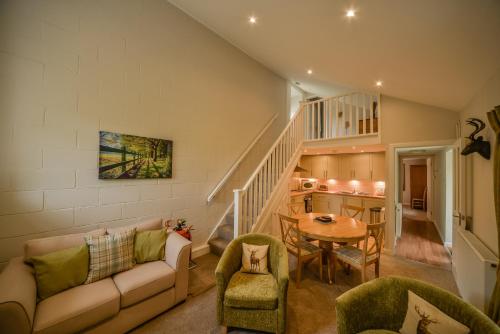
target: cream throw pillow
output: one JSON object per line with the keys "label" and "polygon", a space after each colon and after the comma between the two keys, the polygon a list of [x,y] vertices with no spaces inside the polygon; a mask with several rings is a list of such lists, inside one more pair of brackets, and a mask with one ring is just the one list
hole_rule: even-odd
{"label": "cream throw pillow", "polygon": [[401,334],[416,334],[420,333],[439,334],[466,334],[470,332],[469,328],[448,316],[437,308],[408,289],[408,308],[404,322],[401,329],[399,330]]}
{"label": "cream throw pillow", "polygon": [[255,245],[243,243],[242,265],[241,272],[261,274],[268,274],[267,261],[267,254],[269,245]]}

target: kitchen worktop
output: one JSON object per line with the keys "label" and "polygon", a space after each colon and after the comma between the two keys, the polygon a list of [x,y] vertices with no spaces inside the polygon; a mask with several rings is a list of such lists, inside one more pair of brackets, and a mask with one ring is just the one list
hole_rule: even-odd
{"label": "kitchen worktop", "polygon": [[355,197],[365,198],[380,199],[384,199],[385,201],[385,196],[381,196],[372,194],[356,194],[339,191],[324,191],[316,189],[312,190],[296,191],[291,191],[290,194],[291,197],[310,194],[314,193],[327,194],[333,194],[337,195]]}

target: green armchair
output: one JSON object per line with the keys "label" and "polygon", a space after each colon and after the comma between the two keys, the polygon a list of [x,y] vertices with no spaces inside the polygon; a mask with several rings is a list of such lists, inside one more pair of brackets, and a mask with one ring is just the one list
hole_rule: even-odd
{"label": "green armchair", "polygon": [[391,276],[373,280],[350,290],[336,299],[337,329],[337,334],[354,334],[358,333],[369,334],[380,334],[397,333],[404,321],[407,309],[408,297],[407,291],[410,290],[438,308],[444,313],[462,323],[471,329],[470,334],[500,334],[500,328],[484,314],[452,293],[426,283],[413,279],[395,276]]}
{"label": "green armchair", "polygon": [[[217,314],[219,324],[223,326],[249,329],[277,333],[285,333],[286,329],[287,294],[289,278],[288,273],[288,259],[286,247],[281,241],[271,236],[263,234],[246,234],[235,239],[228,245],[221,258],[216,269],[217,303]],[[269,245],[268,258],[268,269],[271,274],[267,275],[240,273],[243,243],[259,245]]]}

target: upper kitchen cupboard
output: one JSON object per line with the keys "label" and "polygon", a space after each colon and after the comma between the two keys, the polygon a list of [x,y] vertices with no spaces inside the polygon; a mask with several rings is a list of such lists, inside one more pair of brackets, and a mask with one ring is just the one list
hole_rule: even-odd
{"label": "upper kitchen cupboard", "polygon": [[376,153],[362,153],[348,154],[326,155],[307,155],[301,157],[300,166],[308,171],[301,174],[302,177],[309,177],[319,179],[358,180],[359,181],[385,181],[385,152],[378,152]]}
{"label": "upper kitchen cupboard", "polygon": [[340,179],[345,180],[351,180],[370,181],[370,153],[360,153],[358,154],[349,154],[341,155],[340,162]]}
{"label": "upper kitchen cupboard", "polygon": [[372,181],[385,181],[385,153],[383,152],[378,152],[376,153],[371,153],[371,177]]}

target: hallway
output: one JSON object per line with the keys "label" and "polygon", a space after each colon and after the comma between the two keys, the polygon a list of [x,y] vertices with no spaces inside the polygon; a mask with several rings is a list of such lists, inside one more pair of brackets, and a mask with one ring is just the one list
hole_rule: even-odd
{"label": "hallway", "polygon": [[451,271],[451,259],[450,255],[444,247],[434,224],[427,219],[425,211],[411,209],[410,207],[405,206],[403,209],[402,234],[396,245],[396,255],[412,260],[438,266]]}

